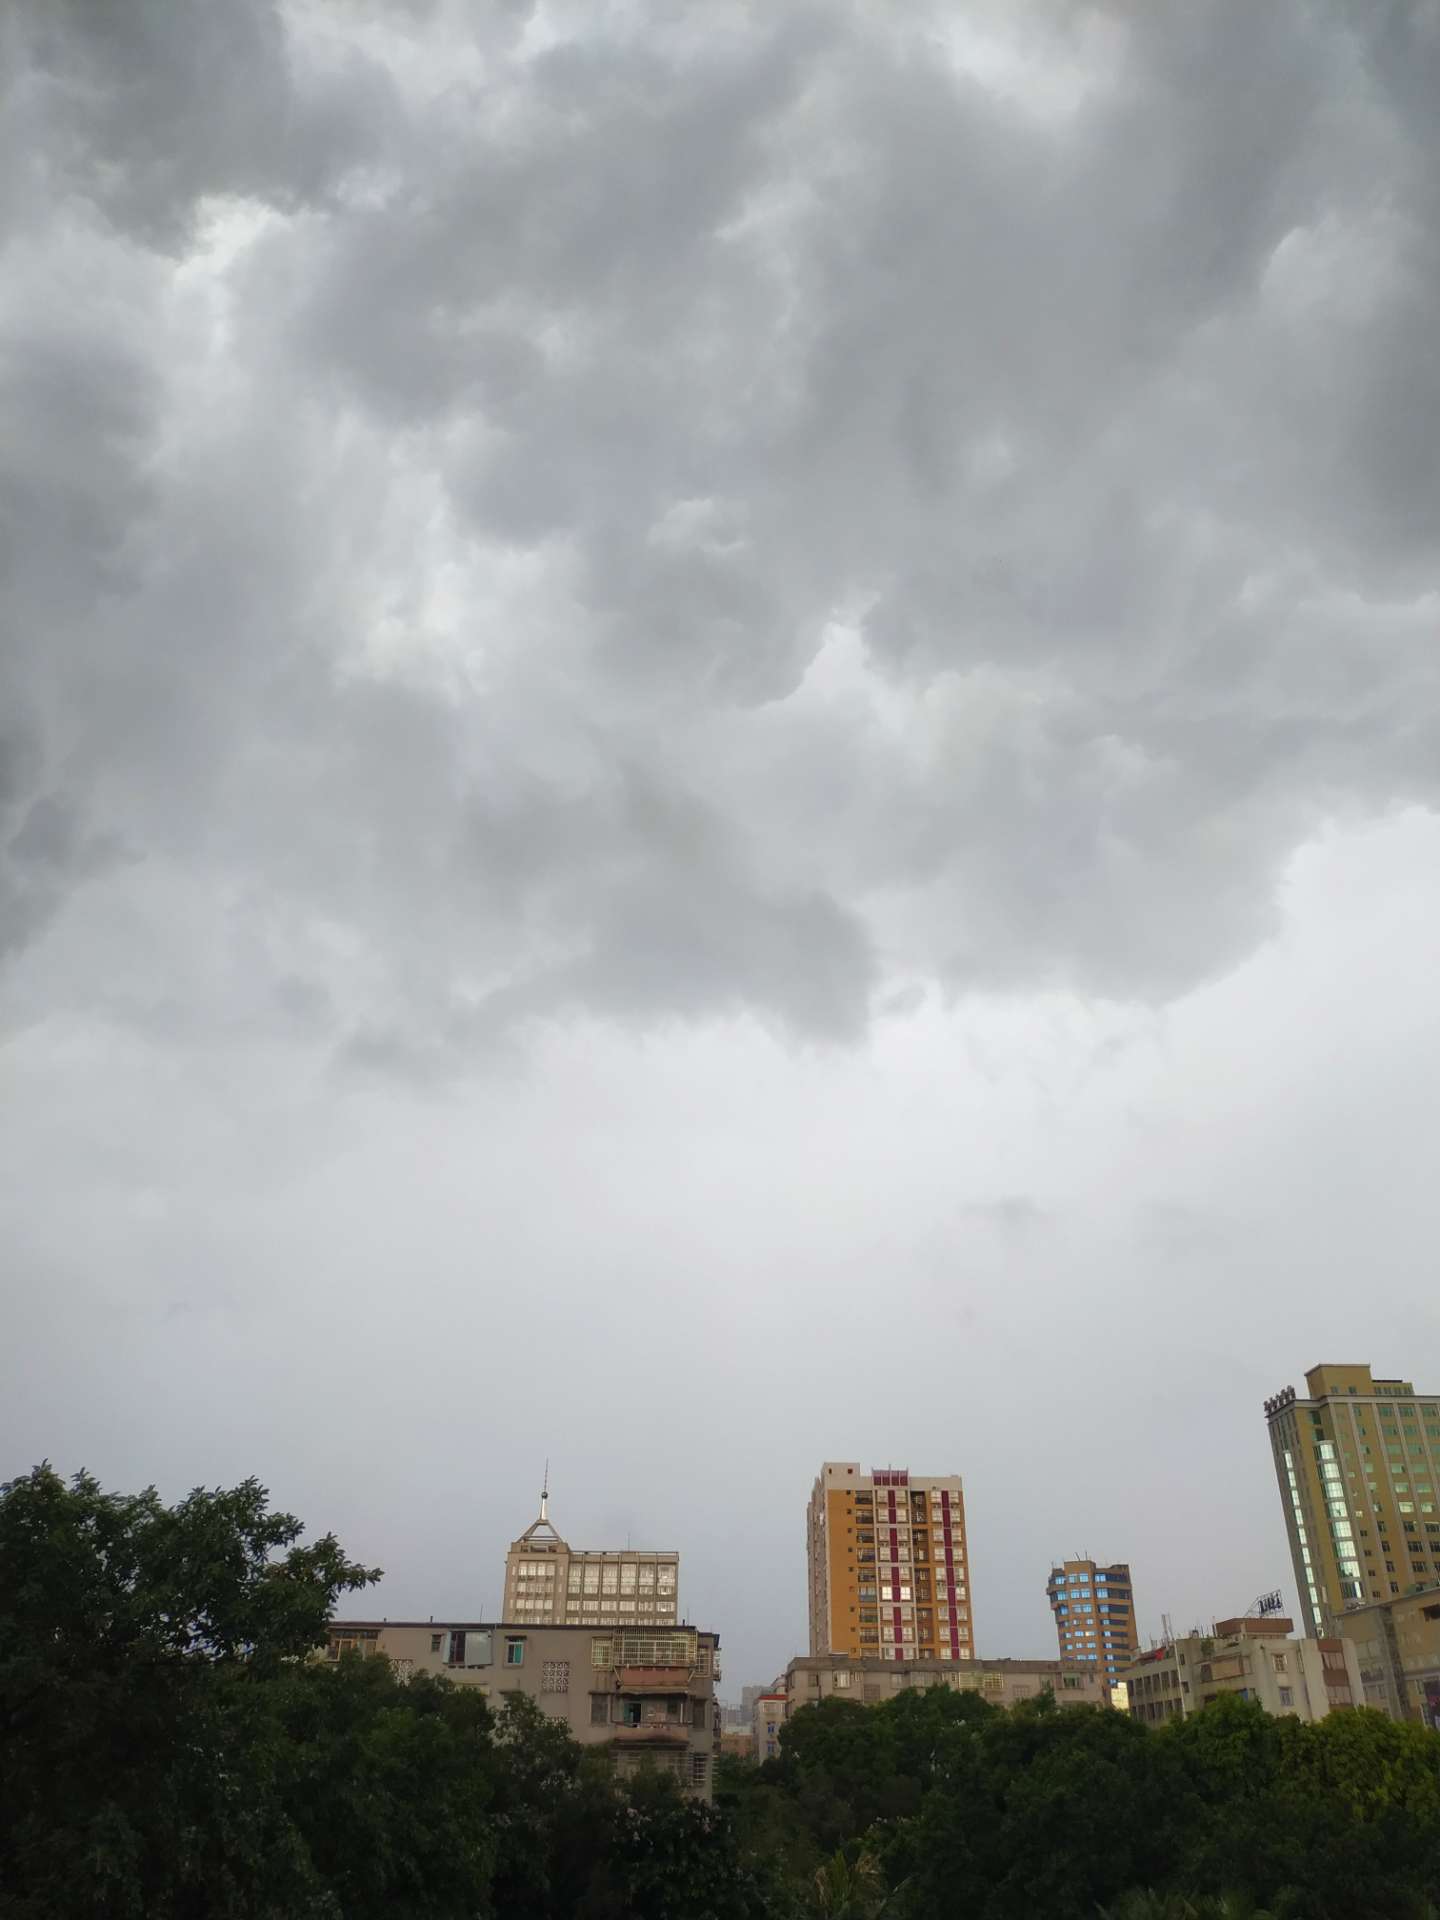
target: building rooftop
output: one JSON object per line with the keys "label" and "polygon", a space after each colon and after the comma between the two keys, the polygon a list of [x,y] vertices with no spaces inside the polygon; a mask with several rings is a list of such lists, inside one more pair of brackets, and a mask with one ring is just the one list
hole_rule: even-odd
{"label": "building rooftop", "polygon": [[719,1645],[719,1636],[714,1630],[702,1629],[687,1621],[653,1623],[649,1621],[606,1622],[600,1626],[568,1622],[495,1620],[464,1620],[446,1616],[424,1620],[352,1619],[333,1618],[327,1622],[327,1630],[354,1631],[358,1630],[409,1629],[551,1633],[564,1632],[604,1637],[618,1631],[649,1637],[677,1632],[696,1632]]}
{"label": "building rooftop", "polygon": [[854,1656],[842,1653],[797,1655],[790,1662],[788,1667],[849,1667],[903,1673],[919,1668],[934,1669],[950,1674],[1001,1670],[1021,1674],[1073,1672],[1093,1676],[1095,1672],[1095,1662],[1062,1660],[1058,1658],[1038,1659],[1004,1657],[963,1660],[943,1660],[937,1657],[908,1656],[901,1660],[889,1660],[877,1655]]}

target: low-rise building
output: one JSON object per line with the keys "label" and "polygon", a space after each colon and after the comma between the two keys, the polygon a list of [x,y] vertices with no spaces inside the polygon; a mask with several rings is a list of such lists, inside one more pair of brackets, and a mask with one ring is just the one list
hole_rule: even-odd
{"label": "low-rise building", "polygon": [[647,1764],[672,1774],[686,1793],[709,1800],[719,1736],[719,1713],[714,1691],[719,1675],[719,1636],[692,1628],[619,1628],[598,1633],[581,1627],[472,1622],[331,1621],[323,1657],[337,1659],[346,1652],[386,1656],[404,1679],[428,1672],[476,1689],[499,1705],[508,1693],[524,1693],[584,1745],[608,1745],[621,1778]]}
{"label": "low-rise building", "polygon": [[1084,1663],[1056,1660],[1001,1659],[973,1660],[961,1666],[946,1660],[894,1662],[878,1658],[848,1658],[832,1655],[810,1655],[791,1660],[785,1675],[785,1693],[788,1714],[827,1698],[836,1697],[872,1705],[905,1690],[941,1686],[957,1692],[973,1692],[997,1706],[1009,1707],[1049,1691],[1060,1705],[1105,1705],[1104,1685],[1096,1668]]}
{"label": "low-rise building", "polygon": [[1344,1612],[1334,1617],[1335,1632],[1354,1647],[1358,1661],[1364,1704],[1378,1708],[1396,1719],[1408,1719],[1440,1730],[1440,1584],[1421,1591]]}
{"label": "low-rise building", "polygon": [[1136,1655],[1119,1674],[1131,1716],[1148,1724],[1187,1717],[1224,1693],[1256,1701],[1268,1712],[1316,1722],[1335,1710],[1364,1703],[1355,1648],[1339,1638],[1293,1638],[1293,1622],[1281,1617],[1245,1617],[1216,1621],[1210,1633],[1181,1636]]}

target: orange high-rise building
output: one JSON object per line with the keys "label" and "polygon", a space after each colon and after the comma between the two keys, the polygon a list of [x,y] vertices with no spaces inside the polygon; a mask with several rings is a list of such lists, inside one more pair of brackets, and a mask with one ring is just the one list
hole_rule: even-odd
{"label": "orange high-rise building", "polygon": [[858,1463],[826,1462],[814,1485],[807,1516],[810,1652],[904,1660],[974,1658],[974,1642],[962,1478],[915,1475],[901,1468],[863,1473]]}

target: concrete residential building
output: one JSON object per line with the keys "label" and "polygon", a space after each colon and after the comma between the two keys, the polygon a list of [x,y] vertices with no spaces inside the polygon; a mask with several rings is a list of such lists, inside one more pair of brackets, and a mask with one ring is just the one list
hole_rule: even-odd
{"label": "concrete residential building", "polygon": [[1319,1365],[1306,1373],[1307,1397],[1288,1387],[1263,1403],[1303,1617],[1311,1636],[1334,1631],[1337,1618],[1346,1608],[1393,1598],[1433,1584],[1440,1575],[1440,1395],[1418,1396],[1407,1380],[1373,1378],[1367,1365]]}
{"label": "concrete residential building", "polygon": [[504,1619],[524,1624],[604,1626],[674,1625],[678,1618],[678,1552],[624,1549],[599,1550],[571,1549],[548,1519],[548,1483],[542,1494],[539,1518],[509,1547],[506,1560],[503,1608]]}
{"label": "concrete residential building", "polygon": [[863,1473],[858,1463],[826,1462],[816,1480],[807,1512],[807,1542],[810,1652],[898,1660],[971,1660],[975,1654],[962,1478],[919,1476],[899,1468]]}
{"label": "concrete residential building", "polygon": [[788,1690],[784,1683],[778,1680],[774,1687],[758,1695],[754,1704],[753,1751],[757,1764],[776,1757],[780,1752],[779,1733],[788,1713]]}
{"label": "concrete residential building", "polygon": [[1355,1647],[1364,1695],[1363,1703],[1388,1713],[1392,1718],[1416,1721],[1440,1731],[1440,1587],[1440,1583],[1422,1591],[1349,1610],[1335,1621],[1336,1633]]}
{"label": "concrete residential building", "polygon": [[1108,1699],[1117,1682],[1120,1670],[1139,1648],[1129,1564],[1121,1562],[1102,1567],[1093,1560],[1070,1560],[1052,1567],[1046,1589],[1055,1620],[1061,1660],[1095,1665]]}
{"label": "concrete residential building", "polygon": [[425,1671],[477,1689],[498,1706],[509,1692],[526,1694],[584,1745],[608,1745],[621,1778],[647,1763],[674,1776],[686,1793],[709,1800],[719,1735],[719,1713],[714,1690],[719,1674],[719,1636],[687,1627],[664,1629],[619,1628],[598,1634],[585,1627],[479,1623],[331,1621],[323,1658],[338,1659],[345,1652],[386,1655],[403,1678]]}
{"label": "concrete residential building", "polygon": [[837,1696],[862,1705],[875,1704],[908,1689],[942,1686],[955,1691],[975,1692],[995,1706],[1007,1707],[1050,1691],[1059,1705],[1104,1705],[1105,1697],[1097,1669],[1089,1664],[1053,1660],[973,1659],[963,1667],[951,1661],[914,1659],[896,1663],[875,1656],[847,1660],[830,1654],[797,1657],[789,1663],[784,1681],[788,1716],[804,1706]]}
{"label": "concrete residential building", "polygon": [[1172,1718],[1186,1718],[1225,1692],[1256,1701],[1268,1712],[1315,1722],[1335,1710],[1363,1704],[1359,1665],[1353,1645],[1339,1638],[1293,1638],[1293,1622],[1282,1617],[1245,1617],[1216,1621],[1211,1635],[1191,1634],[1136,1655],[1120,1673],[1131,1717],[1152,1724]]}

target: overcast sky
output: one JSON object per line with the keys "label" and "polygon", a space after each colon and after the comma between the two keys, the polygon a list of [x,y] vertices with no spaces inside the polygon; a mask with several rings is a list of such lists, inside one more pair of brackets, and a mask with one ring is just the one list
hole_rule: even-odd
{"label": "overcast sky", "polygon": [[1440,1390],[1440,1020],[1440,7],[1435,0],[1005,0],[711,4],[12,0],[0,25],[0,1152],[0,1474],[49,1458],[123,1488],[264,1479],[278,1501],[388,1570],[374,1612],[474,1617],[498,1607],[504,1546],[534,1515],[547,1455],[555,1523],[574,1544],[678,1546],[685,1612],[723,1635],[728,1694],[805,1650],[804,1502],[824,1458],[965,1475],[980,1652],[1052,1654],[1044,1580],[1053,1555],[1130,1559],[1144,1631],[1235,1611],[1291,1577],[1260,1401],[1320,1360],[1358,1360]]}

